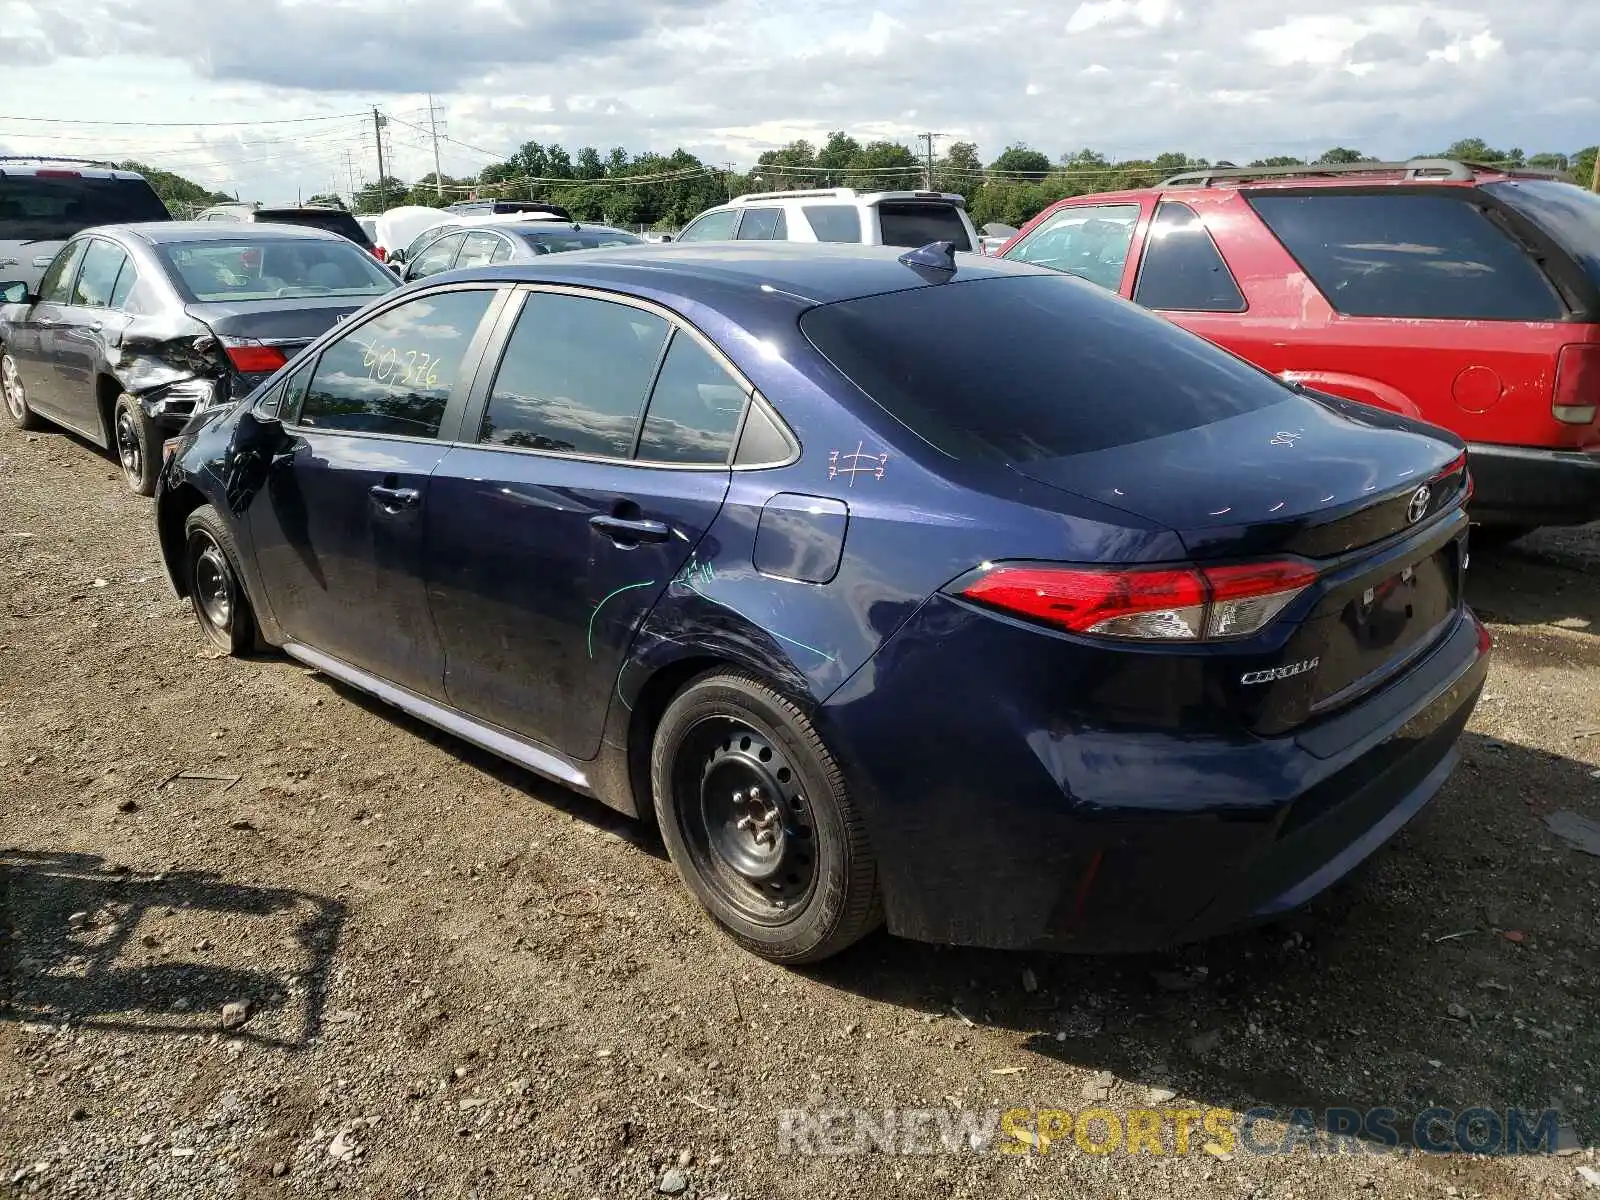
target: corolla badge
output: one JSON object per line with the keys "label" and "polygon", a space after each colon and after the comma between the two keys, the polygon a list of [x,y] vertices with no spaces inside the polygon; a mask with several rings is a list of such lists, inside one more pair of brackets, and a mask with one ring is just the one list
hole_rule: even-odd
{"label": "corolla badge", "polygon": [[1293,431],[1278,431],[1270,440],[1269,445],[1288,446],[1294,446],[1299,438],[1303,435],[1303,430],[1295,430]]}
{"label": "corolla badge", "polygon": [[1417,488],[1410,500],[1407,511],[1408,522],[1414,524],[1421,520],[1427,514],[1431,500],[1431,490],[1429,486],[1424,485]]}
{"label": "corolla badge", "polygon": [[1320,658],[1311,658],[1281,666],[1247,673],[1241,676],[1240,683],[1244,685],[1253,685],[1291,678],[1314,670],[1319,664]]}

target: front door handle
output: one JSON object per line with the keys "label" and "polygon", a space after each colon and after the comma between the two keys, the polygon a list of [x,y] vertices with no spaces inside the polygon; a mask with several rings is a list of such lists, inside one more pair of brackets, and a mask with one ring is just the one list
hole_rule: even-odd
{"label": "front door handle", "polygon": [[405,509],[417,509],[421,503],[421,494],[419,490],[412,488],[391,487],[380,485],[374,485],[369,490],[369,494],[381,504],[387,511],[396,512]]}
{"label": "front door handle", "polygon": [[627,544],[650,543],[666,542],[671,536],[671,528],[665,522],[643,519],[630,519],[604,514],[590,517],[590,525],[614,541]]}

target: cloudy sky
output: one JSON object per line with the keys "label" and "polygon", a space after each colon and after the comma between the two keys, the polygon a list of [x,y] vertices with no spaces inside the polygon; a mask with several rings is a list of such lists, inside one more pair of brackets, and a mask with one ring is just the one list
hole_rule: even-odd
{"label": "cloudy sky", "polygon": [[925,129],[978,144],[985,161],[1016,141],[1056,154],[1085,145],[1118,157],[1172,150],[1234,160],[1347,145],[1387,157],[1437,149],[1462,136],[1482,136],[1495,145],[1567,152],[1600,140],[1600,90],[1594,86],[1600,5],[1589,0],[1462,0],[1458,3],[1362,3],[1358,0],[1050,0],[1028,5],[947,0],[814,0],[783,6],[771,0],[0,0],[0,154],[37,151],[141,158],[252,199],[281,200],[375,177],[371,107],[394,116],[388,139],[403,178],[431,171],[426,94],[433,93],[444,131],[444,171],[468,175],[527,140],[669,150],[677,144],[711,161],[748,165],[761,150],[835,128],[908,142]]}

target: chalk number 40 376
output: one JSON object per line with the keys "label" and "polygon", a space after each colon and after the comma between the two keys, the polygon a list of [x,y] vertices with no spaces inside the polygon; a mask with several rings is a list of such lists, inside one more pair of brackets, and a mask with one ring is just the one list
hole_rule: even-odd
{"label": "chalk number 40 376", "polygon": [[406,386],[436,387],[441,385],[436,373],[440,358],[413,349],[402,352],[395,347],[382,348],[371,346],[364,349],[362,362],[371,379],[384,383],[395,383]]}

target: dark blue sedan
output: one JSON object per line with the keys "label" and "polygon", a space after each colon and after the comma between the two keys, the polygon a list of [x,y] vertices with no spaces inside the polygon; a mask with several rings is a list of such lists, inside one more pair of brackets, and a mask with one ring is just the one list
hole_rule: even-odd
{"label": "dark blue sedan", "polygon": [[732,937],[761,956],[794,964],[830,956],[885,921],[895,934],[953,943],[1094,950],[1149,948],[1194,938],[1296,906],[1350,870],[1417,812],[1445,780],[1486,672],[1489,639],[1463,601],[1469,481],[1460,442],[1406,418],[1293,388],[1099,288],[1041,268],[929,249],[762,244],[634,246],[436,276],[379,300],[312,345],[245,402],[198,418],[169,451],[158,494],[159,536],[171,578],[216,646],[240,654],[264,644],[628,814],[655,817],[684,882]]}

